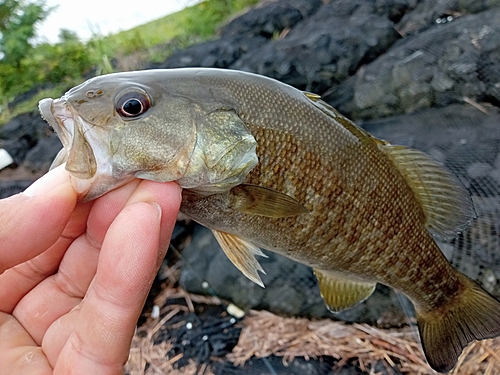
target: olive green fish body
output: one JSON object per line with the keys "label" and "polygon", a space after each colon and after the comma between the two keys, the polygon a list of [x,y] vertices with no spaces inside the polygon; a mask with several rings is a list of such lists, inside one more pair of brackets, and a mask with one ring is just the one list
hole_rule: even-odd
{"label": "olive green fish body", "polygon": [[267,187],[293,197],[309,210],[310,214],[284,218],[272,218],[233,211],[227,204],[228,194],[197,198],[190,195],[183,202],[181,211],[210,228],[238,235],[263,248],[274,251],[317,269],[340,272],[359,278],[383,283],[402,290],[415,302],[424,306],[437,304],[457,290],[456,274],[425,229],[425,218],[421,207],[404,178],[380,150],[374,138],[360,139],[342,125],[353,126],[347,119],[332,109],[332,114],[326,114],[315,106],[313,100],[302,93],[263,78],[260,87],[254,80],[249,82],[230,79],[209,81],[209,87],[219,87],[220,101],[235,101],[233,105],[256,139],[259,163],[247,176],[245,183]]}
{"label": "olive green fish body", "polygon": [[57,100],[47,99],[40,102],[41,115],[57,130],[64,147],[53,164],[66,163],[75,187],[85,200],[93,199],[135,178],[177,182],[184,188],[181,212],[211,229],[229,259],[251,280],[263,286],[258,272],[263,270],[254,256],[263,255],[260,248],[273,251],[312,267],[318,280],[321,293],[328,307],[335,311],[351,307],[370,296],[378,282],[401,290],[414,302],[423,347],[430,365],[438,371],[449,371],[456,363],[463,348],[471,341],[500,336],[500,304],[473,282],[450,266],[434,241],[433,236],[451,237],[466,227],[474,215],[471,199],[454,177],[441,166],[423,153],[376,139],[344,117],[314,94],[302,92],[272,79],[248,73],[214,69],[179,69],[120,73],[94,78],[73,89]]}

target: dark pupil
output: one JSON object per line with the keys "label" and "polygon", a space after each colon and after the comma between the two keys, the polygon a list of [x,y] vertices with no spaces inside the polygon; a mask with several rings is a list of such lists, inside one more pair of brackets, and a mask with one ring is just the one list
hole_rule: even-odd
{"label": "dark pupil", "polygon": [[137,115],[141,113],[143,107],[140,101],[136,99],[129,99],[123,106],[123,111],[128,114],[131,115]]}

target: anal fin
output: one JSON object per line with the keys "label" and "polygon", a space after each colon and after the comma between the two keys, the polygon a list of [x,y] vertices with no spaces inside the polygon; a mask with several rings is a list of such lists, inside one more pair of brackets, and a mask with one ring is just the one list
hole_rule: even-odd
{"label": "anal fin", "polygon": [[211,230],[226,255],[237,268],[248,278],[260,286],[265,287],[257,271],[259,271],[265,274],[265,272],[261,266],[255,258],[256,255],[267,257],[258,247],[232,234],[215,230]]}
{"label": "anal fin", "polygon": [[313,268],[313,270],[319,283],[320,291],[325,303],[330,310],[334,312],[338,312],[352,307],[368,298],[372,294],[376,287],[376,283],[373,283],[349,279],[331,272],[321,271]]}

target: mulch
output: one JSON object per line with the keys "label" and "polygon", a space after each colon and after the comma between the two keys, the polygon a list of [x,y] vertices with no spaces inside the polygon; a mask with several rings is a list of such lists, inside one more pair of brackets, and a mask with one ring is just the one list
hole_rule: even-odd
{"label": "mulch", "polygon": [[[145,320],[138,328],[134,337],[129,360],[126,365],[126,373],[130,375],[187,374],[224,375],[237,374],[346,374],[395,375],[402,374],[417,375],[434,373],[425,362],[418,339],[416,328],[408,326],[403,328],[383,329],[364,324],[349,324],[328,319],[314,320],[304,318],[282,317],[266,311],[249,311],[240,318],[230,315],[241,313],[236,307],[218,298],[189,294],[176,284],[178,269],[174,266],[161,285],[160,292],[154,299],[154,304],[160,308],[158,317],[151,317],[151,311],[145,313]],[[467,347],[451,375],[500,375],[500,338],[473,343]]]}

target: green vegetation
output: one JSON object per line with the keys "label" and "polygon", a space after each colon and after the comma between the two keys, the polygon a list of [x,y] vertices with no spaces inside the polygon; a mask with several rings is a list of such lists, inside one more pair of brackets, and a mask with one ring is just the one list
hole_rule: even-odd
{"label": "green vegetation", "polygon": [[[59,44],[37,43],[33,42],[36,35],[36,23],[44,19],[51,10],[46,5],[44,0],[3,0],[0,4],[0,124],[4,123],[17,114],[34,109],[39,99],[49,96],[56,97],[69,88],[81,82],[83,76],[96,72],[102,74],[116,71],[139,69],[148,61],[163,61],[174,49],[182,48],[213,37],[217,29],[229,17],[249,6],[254,4],[259,0],[207,0],[176,13],[138,27],[112,35],[103,37],[97,35],[87,42],[83,42],[72,33],[66,30],[61,31]],[[19,99],[22,94],[29,98],[24,100]]]}

